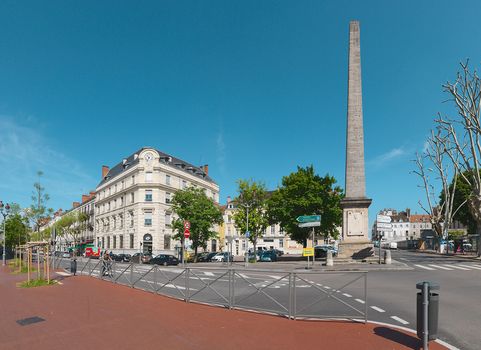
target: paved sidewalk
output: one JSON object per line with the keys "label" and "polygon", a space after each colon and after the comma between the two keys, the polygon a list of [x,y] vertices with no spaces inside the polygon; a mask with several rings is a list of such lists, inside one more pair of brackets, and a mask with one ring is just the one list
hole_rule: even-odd
{"label": "paved sidewalk", "polygon": [[[180,301],[84,276],[60,278],[61,285],[26,289],[17,288],[16,283],[25,279],[26,275],[11,275],[3,266],[0,270],[0,349],[51,349],[84,349],[88,348],[131,349],[280,349],[421,349],[421,344],[414,334],[380,325],[343,322],[294,321],[279,317],[213,307]],[[20,327],[15,321],[34,316],[42,317],[45,321]],[[430,342],[430,350],[445,349],[442,345]]]}

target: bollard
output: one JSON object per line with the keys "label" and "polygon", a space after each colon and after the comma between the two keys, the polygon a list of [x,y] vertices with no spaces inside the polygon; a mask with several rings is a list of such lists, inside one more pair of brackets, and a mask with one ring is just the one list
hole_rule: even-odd
{"label": "bollard", "polygon": [[439,294],[432,291],[439,290],[439,285],[436,283],[424,281],[416,284],[416,288],[421,290],[421,292],[417,293],[417,306],[416,310],[417,322],[417,335],[423,342],[423,350],[428,350],[428,341],[437,339],[438,320],[439,300]]}
{"label": "bollard", "polygon": [[333,262],[332,251],[330,250],[327,251],[326,266],[333,266]]}
{"label": "bollard", "polygon": [[392,263],[391,256],[391,251],[389,250],[385,250],[384,253],[384,264],[390,264]]}
{"label": "bollard", "polygon": [[70,265],[70,271],[74,276],[76,275],[77,267],[77,261],[75,257],[73,258],[72,259]]}

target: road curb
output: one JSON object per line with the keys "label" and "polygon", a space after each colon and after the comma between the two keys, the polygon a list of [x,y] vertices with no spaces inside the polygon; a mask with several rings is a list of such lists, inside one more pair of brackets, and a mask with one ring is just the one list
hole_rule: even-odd
{"label": "road curb", "polygon": [[[375,321],[368,320],[367,322],[373,324],[381,325],[386,326],[392,328],[403,330],[410,333],[415,334],[417,334],[416,330],[415,330],[405,327],[393,324],[383,322]],[[440,339],[437,339],[433,341],[435,342],[443,346],[444,346],[450,350],[460,350],[460,349]],[[364,322],[364,320],[358,319],[353,319],[356,321],[360,322]]]}

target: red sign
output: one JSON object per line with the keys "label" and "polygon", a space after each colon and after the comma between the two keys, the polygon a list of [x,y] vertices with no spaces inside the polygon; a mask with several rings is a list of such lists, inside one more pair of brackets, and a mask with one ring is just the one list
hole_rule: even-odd
{"label": "red sign", "polygon": [[189,229],[186,228],[184,231],[184,236],[187,240],[190,236],[190,232]]}
{"label": "red sign", "polygon": [[190,222],[188,221],[184,221],[184,229],[188,231],[189,229],[190,231]]}

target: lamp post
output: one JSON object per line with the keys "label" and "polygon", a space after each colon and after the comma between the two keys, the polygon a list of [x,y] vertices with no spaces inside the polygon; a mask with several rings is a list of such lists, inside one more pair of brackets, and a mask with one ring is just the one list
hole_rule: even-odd
{"label": "lamp post", "polygon": [[0,202],[0,213],[2,214],[3,218],[3,256],[2,254],[3,266],[7,265],[6,264],[6,219],[8,216],[10,212],[10,205],[7,203],[5,206],[1,200]]}

